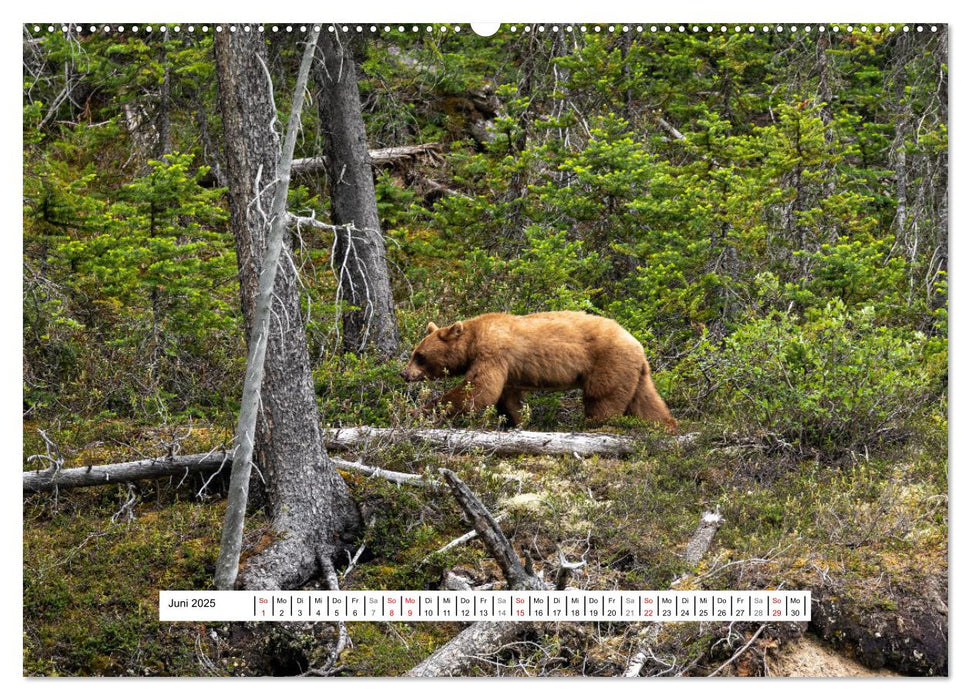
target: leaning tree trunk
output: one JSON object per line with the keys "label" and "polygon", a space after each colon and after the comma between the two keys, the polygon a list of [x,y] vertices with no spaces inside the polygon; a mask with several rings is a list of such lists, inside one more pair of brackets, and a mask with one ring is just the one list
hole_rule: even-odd
{"label": "leaning tree trunk", "polygon": [[342,303],[351,307],[343,313],[343,349],[356,354],[371,346],[384,358],[397,355],[399,341],[383,237],[380,227],[371,165],[362,115],[354,60],[347,44],[350,38],[334,32],[322,32],[320,42],[323,60],[316,63],[315,78],[319,91],[318,105],[332,206],[332,223],[339,227],[335,232],[334,267],[339,276],[339,291]]}
{"label": "leaning tree trunk", "polygon": [[[276,274],[272,319],[267,345],[261,395],[261,412],[256,428],[256,462],[261,465],[277,540],[264,551],[248,560],[239,582],[248,589],[283,589],[294,586],[318,573],[321,560],[329,558],[339,537],[355,528],[360,518],[345,486],[324,451],[299,299],[298,279],[293,265],[282,261]],[[280,152],[264,35],[238,27],[236,32],[224,31],[215,35],[215,58],[226,151],[225,172],[228,182],[231,223],[235,238],[247,339],[251,339],[262,260],[264,256]],[[290,256],[290,241],[285,239],[283,255]]]}

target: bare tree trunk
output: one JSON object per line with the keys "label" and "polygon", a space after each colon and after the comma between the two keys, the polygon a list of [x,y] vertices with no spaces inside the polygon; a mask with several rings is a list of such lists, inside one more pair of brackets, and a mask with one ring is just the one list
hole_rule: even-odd
{"label": "bare tree trunk", "polygon": [[[908,186],[907,167],[907,134],[911,127],[911,116],[906,93],[906,65],[909,57],[911,41],[909,35],[901,33],[896,39],[894,60],[893,64],[894,98],[893,120],[894,124],[894,137],[891,148],[895,187],[897,202],[893,228],[899,242],[905,250],[913,250],[915,256],[917,247],[908,241],[908,215],[909,211],[907,195]],[[910,259],[911,266],[916,261]]]}
{"label": "bare tree trunk", "polygon": [[[255,430],[255,449],[266,483],[274,530],[281,535],[270,547],[250,559],[240,578],[245,589],[283,589],[296,586],[319,572],[321,561],[329,558],[339,537],[356,526],[360,518],[343,482],[324,452],[299,299],[298,282],[293,264],[280,264],[272,289],[272,320],[266,339],[264,374],[257,397],[261,407]],[[276,188],[286,188],[289,167],[280,179],[280,154],[274,102],[263,35],[240,26],[235,32],[225,31],[215,36],[215,54],[226,151],[225,161],[232,225],[236,242],[243,312],[252,355],[258,322],[257,303],[261,272],[273,215],[282,226],[283,210],[273,206]],[[238,497],[245,486],[235,478],[229,490]],[[282,240],[282,256],[290,256],[289,239]]]}
{"label": "bare tree trunk", "polygon": [[156,148],[156,158],[160,159],[172,151],[171,137],[171,94],[172,84],[171,67],[168,62],[167,57],[163,55],[164,69],[163,79],[159,87],[159,99],[157,107],[156,122],[157,139]]}
{"label": "bare tree trunk", "polygon": [[315,76],[320,94],[318,104],[331,197],[332,223],[340,227],[335,232],[334,267],[339,277],[339,292],[342,303],[354,307],[343,312],[343,348],[357,354],[372,346],[385,359],[398,353],[399,341],[383,237],[380,227],[372,171],[360,102],[355,63],[346,41],[350,39],[335,31],[324,32],[320,42],[323,60],[316,63]]}

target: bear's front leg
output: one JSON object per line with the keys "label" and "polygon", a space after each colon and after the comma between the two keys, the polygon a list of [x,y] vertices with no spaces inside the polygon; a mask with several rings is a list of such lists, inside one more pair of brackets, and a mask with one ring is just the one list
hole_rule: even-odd
{"label": "bear's front leg", "polygon": [[518,389],[506,386],[504,389],[496,405],[496,407],[501,423],[501,428],[506,429],[516,428],[521,423],[522,396],[522,391]]}
{"label": "bear's front leg", "polygon": [[438,403],[445,408],[447,415],[453,416],[463,413],[472,413],[497,404],[502,393],[506,378],[506,373],[502,367],[488,365],[471,368],[462,384],[446,392]]}

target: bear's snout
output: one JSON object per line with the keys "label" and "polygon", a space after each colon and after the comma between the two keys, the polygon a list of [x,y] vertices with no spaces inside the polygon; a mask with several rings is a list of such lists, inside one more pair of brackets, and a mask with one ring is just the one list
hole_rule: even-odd
{"label": "bear's snout", "polygon": [[413,382],[421,380],[425,374],[422,371],[414,368],[409,365],[404,368],[399,374],[406,382]]}

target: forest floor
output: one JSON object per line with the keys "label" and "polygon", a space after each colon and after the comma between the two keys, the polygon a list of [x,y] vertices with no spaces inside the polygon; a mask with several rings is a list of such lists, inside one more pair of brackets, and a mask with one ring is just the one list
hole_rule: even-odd
{"label": "forest floor", "polygon": [[778,677],[837,678],[879,677],[894,677],[900,675],[886,669],[870,669],[851,658],[837,652],[813,635],[807,634],[802,637],[786,644],[779,652],[776,659],[767,662],[768,676]]}
{"label": "forest floor", "polygon": [[[473,670],[474,675],[616,676],[623,673],[632,655],[647,646],[653,654],[642,675],[708,675],[732,659],[719,675],[859,675],[868,672],[937,675],[947,674],[947,504],[946,453],[934,446],[901,446],[892,455],[833,464],[794,460],[738,446],[708,428],[691,444],[672,448],[660,434],[634,429],[641,448],[629,458],[519,457],[441,454],[414,444],[378,445],[356,456],[371,466],[426,474],[444,466],[457,472],[495,514],[506,513],[503,529],[520,554],[528,555],[540,576],[553,577],[560,548],[571,561],[586,561],[570,584],[583,589],[661,590],[670,587],[717,590],[811,589],[814,602],[812,623],[772,625],[735,659],[759,624],[677,623],[652,632],[643,625],[626,623],[542,626]],[[24,675],[288,675],[310,671],[334,641],[331,626],[160,624],[157,590],[210,588],[224,506],[222,482],[196,477],[32,495],[24,500]],[[344,474],[369,526],[362,534],[363,554],[352,570],[338,561],[343,589],[439,589],[446,574],[464,577],[474,587],[501,586],[502,574],[477,540],[436,555],[438,548],[469,529],[448,494]],[[353,642],[338,663],[339,675],[400,676],[456,633],[457,625],[353,623],[347,627]],[[137,427],[122,421],[93,421],[46,431],[64,453],[66,467],[108,463],[166,453],[161,447],[186,428]],[[718,509],[725,520],[705,558],[694,568],[684,563],[684,549],[703,512]],[[231,440],[228,428],[196,424],[180,445],[181,453],[205,452]],[[247,522],[246,543],[251,547],[270,536],[265,519],[255,511]],[[25,424],[25,456],[45,452],[35,426]]]}

